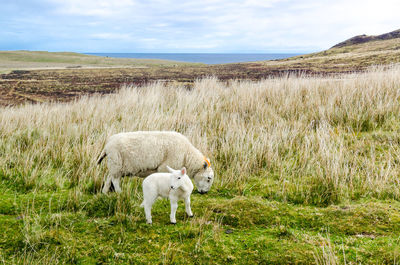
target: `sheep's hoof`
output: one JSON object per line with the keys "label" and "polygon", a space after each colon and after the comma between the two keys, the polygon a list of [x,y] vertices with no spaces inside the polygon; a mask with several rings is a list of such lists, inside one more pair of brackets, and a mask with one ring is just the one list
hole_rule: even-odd
{"label": "sheep's hoof", "polygon": [[194,216],[193,214],[188,217],[192,218],[194,217]]}
{"label": "sheep's hoof", "polygon": [[176,225],[176,222],[171,222],[172,225]]}

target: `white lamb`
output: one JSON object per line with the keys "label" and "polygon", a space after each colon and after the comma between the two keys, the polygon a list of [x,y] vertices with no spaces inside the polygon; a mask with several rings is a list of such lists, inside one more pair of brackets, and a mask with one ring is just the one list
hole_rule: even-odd
{"label": "white lamb", "polygon": [[167,168],[170,173],[155,173],[148,176],[143,182],[143,194],[144,200],[141,205],[144,209],[147,223],[151,224],[152,222],[151,210],[152,206],[158,197],[169,198],[171,206],[170,222],[176,225],[176,220],[175,216],[179,200],[183,199],[185,203],[185,210],[189,217],[193,217],[190,205],[190,196],[193,190],[193,185],[190,179],[186,173],[186,168],[184,167],[180,170],[174,170],[167,166]]}
{"label": "white lamb", "polygon": [[103,193],[107,193],[110,189],[112,184],[116,192],[121,192],[120,183],[120,177],[127,175],[132,175],[141,177],[145,177],[156,172],[168,172],[166,166],[168,165],[174,168],[179,168],[186,167],[188,176],[194,179],[198,191],[203,194],[209,191],[214,179],[214,173],[209,161],[201,152],[192,145],[186,137],[179,133],[168,131],[138,131],[136,132],[119,133],[111,136],[108,140],[98,160],[99,164],[106,156],[109,173],[103,187]]}

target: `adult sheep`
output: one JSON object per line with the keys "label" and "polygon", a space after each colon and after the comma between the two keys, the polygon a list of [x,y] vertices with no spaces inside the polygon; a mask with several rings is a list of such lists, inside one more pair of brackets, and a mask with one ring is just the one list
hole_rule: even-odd
{"label": "adult sheep", "polygon": [[197,189],[202,194],[207,193],[211,188],[214,178],[214,173],[209,161],[201,152],[192,145],[186,137],[179,133],[171,131],[139,131],[133,132],[119,133],[111,136],[108,140],[97,162],[99,164],[107,156],[107,164],[109,173],[105,181],[102,192],[107,193],[110,189],[112,183],[116,192],[121,192],[120,183],[120,177],[128,175],[132,175],[141,177],[145,177],[156,172],[168,172],[167,165],[173,168],[179,168],[186,167],[188,176],[193,178]]}

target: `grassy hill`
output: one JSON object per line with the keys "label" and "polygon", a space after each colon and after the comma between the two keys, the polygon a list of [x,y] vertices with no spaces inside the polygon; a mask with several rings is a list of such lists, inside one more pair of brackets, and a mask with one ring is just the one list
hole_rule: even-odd
{"label": "grassy hill", "polygon": [[[237,81],[225,82],[210,78],[196,81],[190,91],[181,85],[157,83],[140,88],[126,87],[111,95],[86,97],[69,103],[25,105],[0,109],[0,260],[6,264],[303,264],[395,264],[400,258],[400,138],[398,132],[400,128],[400,67],[393,67],[364,73],[329,77],[282,77],[259,81]],[[146,225],[143,209],[139,207],[142,200],[140,178],[128,177],[123,179],[121,195],[99,193],[106,168],[95,163],[107,137],[115,132],[136,130],[175,130],[184,134],[209,157],[216,174],[214,185],[209,194],[192,194],[193,218],[185,218],[183,203],[178,208],[176,225],[169,225],[169,202],[161,199],[154,205],[152,226]]]}
{"label": "grassy hill", "polygon": [[385,38],[377,36],[374,38],[365,38],[368,40],[360,41],[355,41],[353,38],[337,45],[325,51],[298,56],[286,59],[275,61],[267,61],[261,63],[268,68],[282,69],[298,70],[313,73],[329,73],[327,74],[367,70],[369,67],[375,65],[385,65],[400,62],[400,35],[392,34],[393,38]]}
{"label": "grassy hill", "polygon": [[332,47],[334,48],[338,48],[360,44],[374,41],[385,40],[389,40],[393,39],[400,38],[400,30],[396,30],[391,32],[375,36],[369,36],[364,34],[353,37],[347,40],[337,44]]}

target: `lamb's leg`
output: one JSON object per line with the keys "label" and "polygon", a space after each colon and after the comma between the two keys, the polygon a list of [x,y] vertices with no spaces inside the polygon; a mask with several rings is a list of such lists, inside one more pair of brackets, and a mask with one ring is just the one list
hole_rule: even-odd
{"label": "lamb's leg", "polygon": [[102,193],[106,194],[110,190],[112,178],[111,174],[109,174],[106,179],[104,183],[103,190],[102,188]]}
{"label": "lamb's leg", "polygon": [[143,203],[145,212],[146,220],[146,221],[148,224],[152,224],[152,218],[151,213],[152,203],[145,200]]}
{"label": "lamb's leg", "polygon": [[152,219],[151,212],[152,206],[158,197],[156,193],[146,187],[143,187],[143,194],[144,200],[142,204],[141,204],[144,208],[145,212],[146,220],[148,224],[152,224]]}
{"label": "lamb's leg", "polygon": [[176,224],[176,212],[178,205],[178,199],[174,197],[170,197],[171,211],[170,217],[170,221],[172,224]]}
{"label": "lamb's leg", "polygon": [[191,210],[190,201],[190,195],[184,198],[185,206],[185,210],[189,217],[193,217],[193,214]]}

